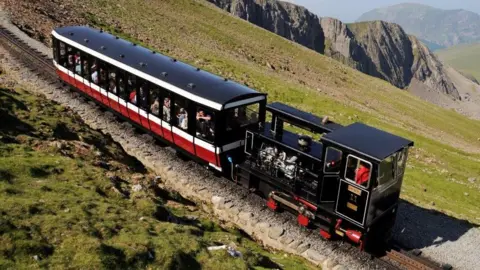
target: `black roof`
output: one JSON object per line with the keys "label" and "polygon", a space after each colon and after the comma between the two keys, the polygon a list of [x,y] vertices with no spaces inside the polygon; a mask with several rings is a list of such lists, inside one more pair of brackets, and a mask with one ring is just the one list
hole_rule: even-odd
{"label": "black roof", "polygon": [[322,140],[333,142],[347,148],[374,159],[379,162],[401,149],[407,146],[413,146],[413,142],[409,140],[369,126],[362,123],[355,123],[327,134],[322,137]]}
{"label": "black roof", "polygon": [[[253,97],[264,96],[266,95],[241,84],[231,81],[181,62],[159,53],[154,53],[150,50],[141,46],[132,44],[132,43],[105,32],[85,26],[68,26],[55,29],[55,32],[61,36],[75,42],[103,55],[127,65],[132,68],[175,86],[192,94],[219,104],[224,105],[231,102]],[[188,84],[194,84],[193,88],[189,87]],[[162,75],[165,71],[167,76]],[[143,67],[141,63],[147,64]],[[124,55],[123,59],[120,55]]]}
{"label": "black roof", "polygon": [[333,122],[329,120],[324,124],[322,124],[322,118],[306,112],[300,110],[285,104],[279,102],[275,102],[267,105],[267,110],[284,118],[290,123],[310,130],[314,132],[320,133],[324,133],[331,132],[344,126]]}

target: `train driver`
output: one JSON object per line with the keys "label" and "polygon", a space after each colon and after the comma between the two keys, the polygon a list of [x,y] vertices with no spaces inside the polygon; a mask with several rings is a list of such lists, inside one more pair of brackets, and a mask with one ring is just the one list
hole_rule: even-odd
{"label": "train driver", "polygon": [[360,161],[360,165],[356,170],[355,180],[357,184],[361,185],[366,186],[370,177],[370,166],[366,163],[362,161]]}

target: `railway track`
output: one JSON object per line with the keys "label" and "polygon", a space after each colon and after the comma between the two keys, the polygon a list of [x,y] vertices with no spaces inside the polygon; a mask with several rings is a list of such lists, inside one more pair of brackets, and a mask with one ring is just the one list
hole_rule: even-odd
{"label": "railway track", "polygon": [[[4,27],[0,26],[0,45],[4,47],[9,52],[32,72],[50,84],[58,90],[62,89],[67,90],[64,84],[60,82],[51,58],[28,45],[27,43],[16,36]],[[387,251],[385,256],[377,258],[380,268],[380,270],[382,266],[387,269],[401,269],[424,270],[444,269],[448,270],[452,269],[451,267],[439,266],[435,263],[423,258],[411,254],[397,247],[397,248]]]}

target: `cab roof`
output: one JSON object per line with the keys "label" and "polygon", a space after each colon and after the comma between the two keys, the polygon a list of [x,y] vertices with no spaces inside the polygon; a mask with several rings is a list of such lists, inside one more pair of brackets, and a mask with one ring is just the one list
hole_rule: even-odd
{"label": "cab roof", "polygon": [[380,162],[389,156],[405,147],[409,147],[415,144],[411,141],[406,139],[378,129],[369,126],[358,122],[336,130],[323,136],[322,140],[328,141],[334,143],[365,156],[369,157],[378,162]]}
{"label": "cab roof", "polygon": [[52,33],[56,38],[93,56],[161,86],[171,91],[200,103],[219,110],[240,105],[242,100],[249,99],[254,102],[265,98],[265,94],[261,93],[246,86],[202,70],[159,53],[155,53],[148,49],[132,43],[105,32],[85,26],[68,26],[55,29]]}

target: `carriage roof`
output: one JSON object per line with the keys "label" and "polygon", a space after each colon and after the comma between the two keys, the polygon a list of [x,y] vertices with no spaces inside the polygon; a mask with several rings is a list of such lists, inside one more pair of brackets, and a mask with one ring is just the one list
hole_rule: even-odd
{"label": "carriage roof", "polygon": [[69,26],[55,29],[52,33],[56,38],[106,62],[123,69],[180,95],[215,109],[220,110],[265,99],[266,95],[241,84],[231,81],[168,57],[122,39],[108,33],[85,26]]}

